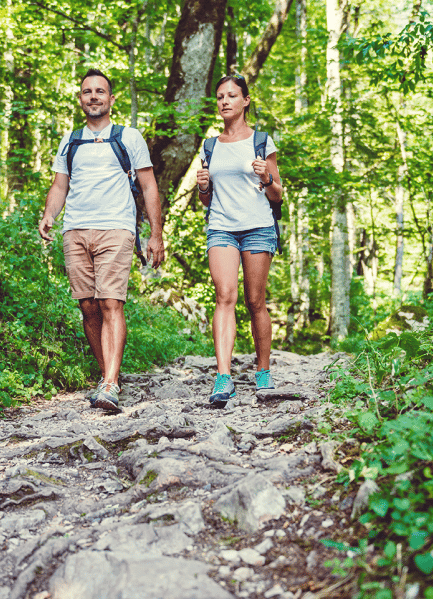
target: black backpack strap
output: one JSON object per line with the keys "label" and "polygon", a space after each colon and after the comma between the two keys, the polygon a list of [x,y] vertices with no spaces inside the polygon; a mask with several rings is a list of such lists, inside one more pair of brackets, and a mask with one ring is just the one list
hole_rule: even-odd
{"label": "black backpack strap", "polygon": [[261,157],[264,161],[266,158],[266,149],[268,134],[265,132],[254,130],[254,146],[255,154],[256,158]]}
{"label": "black backpack strap", "polygon": [[72,132],[70,136],[69,141],[63,149],[61,156],[64,156],[66,153],[67,168],[70,179],[72,175],[72,165],[73,159],[75,155],[79,145],[84,142],[84,143],[88,140],[82,140],[83,129],[79,129]]}
{"label": "black backpack strap", "polygon": [[[207,167],[203,167],[209,169],[209,167],[217,137],[217,136],[210,138],[206,139],[204,143],[205,162],[207,163]],[[209,192],[210,198],[205,217],[206,222],[208,222],[210,214],[211,205],[213,188],[211,179],[209,181]]]}
{"label": "black backpack strap", "polygon": [[[261,157],[264,161],[266,158],[266,149],[268,136],[267,132],[255,130],[254,133],[254,146],[255,154],[256,158]],[[280,232],[278,222],[282,217],[281,210],[281,202],[279,203],[272,202],[268,200],[272,211],[274,222],[275,229],[277,237],[277,247],[280,255],[282,253],[282,249],[280,239]]]}
{"label": "black backpack strap", "polygon": [[204,145],[205,160],[207,163],[207,168],[209,168],[210,163],[212,156],[217,137],[213,137],[205,140]]}

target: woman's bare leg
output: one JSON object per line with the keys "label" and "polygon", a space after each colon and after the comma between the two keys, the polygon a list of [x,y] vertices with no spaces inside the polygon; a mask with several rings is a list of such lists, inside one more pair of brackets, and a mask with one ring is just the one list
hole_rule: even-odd
{"label": "woman's bare leg", "polygon": [[240,252],[233,246],[213,247],[208,251],[210,272],[214,283],[216,294],[216,306],[213,318],[213,334],[218,370],[219,374],[230,374],[231,360],[236,332],[235,309],[238,293],[238,275],[240,260]]}
{"label": "woman's bare leg", "polygon": [[258,363],[257,371],[262,369],[269,370],[270,353],[272,337],[272,330],[270,317],[266,307],[266,287],[269,270],[273,256],[269,252],[253,253],[246,251],[242,253],[242,263],[244,275],[244,291],[246,304],[251,316],[251,325],[252,331]]}

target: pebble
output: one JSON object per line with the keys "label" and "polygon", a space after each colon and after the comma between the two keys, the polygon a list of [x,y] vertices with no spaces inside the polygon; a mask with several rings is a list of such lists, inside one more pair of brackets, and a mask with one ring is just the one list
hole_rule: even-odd
{"label": "pebble", "polygon": [[232,576],[235,580],[242,581],[248,580],[254,574],[254,570],[251,568],[244,567],[240,567],[235,570],[232,574]]}
{"label": "pebble", "polygon": [[280,586],[282,585],[277,584],[267,591],[263,595],[265,599],[270,599],[274,597],[278,597],[282,595],[283,592],[284,594],[284,589]]}
{"label": "pebble", "polygon": [[274,545],[270,538],[266,538],[260,543],[254,547],[254,550],[258,552],[260,554],[266,554]]}
{"label": "pebble", "polygon": [[234,563],[238,563],[241,559],[239,552],[235,550],[222,550],[219,554],[219,556],[223,559]]}
{"label": "pebble", "polygon": [[265,563],[266,559],[257,551],[251,548],[246,548],[239,551],[239,555],[244,562],[250,565],[257,566],[261,566]]}

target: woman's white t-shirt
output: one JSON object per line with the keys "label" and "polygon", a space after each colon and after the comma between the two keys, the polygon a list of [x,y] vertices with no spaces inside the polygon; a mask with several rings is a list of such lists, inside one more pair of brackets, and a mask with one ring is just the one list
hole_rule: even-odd
{"label": "woman's white t-shirt", "polygon": [[[256,228],[274,226],[274,221],[272,211],[265,193],[265,189],[259,190],[260,178],[255,173],[251,163],[255,160],[254,139],[254,132],[249,138],[229,143],[222,143],[217,139],[214,148],[209,168],[209,172],[213,185],[213,191],[209,221],[209,228],[218,230],[231,231],[243,231]],[[268,135],[265,156],[276,152],[276,147],[272,139]],[[200,153],[201,160],[206,159],[203,146]]]}

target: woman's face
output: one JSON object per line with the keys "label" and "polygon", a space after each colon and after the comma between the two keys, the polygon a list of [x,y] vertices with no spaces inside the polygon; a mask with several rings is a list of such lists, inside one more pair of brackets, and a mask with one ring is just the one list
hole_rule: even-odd
{"label": "woman's face", "polygon": [[227,81],[218,88],[216,95],[219,114],[225,119],[231,119],[243,115],[245,107],[249,105],[250,101],[250,96],[243,97],[241,88],[232,81]]}

